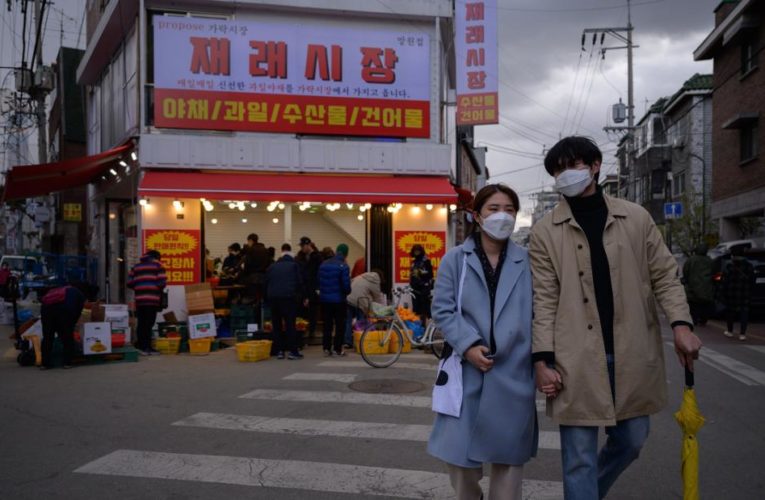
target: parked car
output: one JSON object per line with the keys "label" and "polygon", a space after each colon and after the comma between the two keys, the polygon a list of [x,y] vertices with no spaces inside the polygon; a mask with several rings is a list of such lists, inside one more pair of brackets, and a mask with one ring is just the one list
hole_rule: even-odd
{"label": "parked car", "polygon": [[[743,255],[752,264],[755,274],[755,283],[751,299],[750,311],[754,313],[765,310],[765,249],[755,248],[751,248],[744,251]],[[713,278],[715,285],[715,311],[718,315],[723,313],[724,309],[724,305],[720,296],[720,284],[723,270],[730,261],[731,257],[730,253],[713,258],[712,265]]]}
{"label": "parked car", "polygon": [[743,250],[754,248],[758,246],[754,240],[750,239],[743,239],[741,240],[734,240],[720,243],[716,246],[708,251],[707,255],[713,259],[730,253],[735,249],[745,249]]}

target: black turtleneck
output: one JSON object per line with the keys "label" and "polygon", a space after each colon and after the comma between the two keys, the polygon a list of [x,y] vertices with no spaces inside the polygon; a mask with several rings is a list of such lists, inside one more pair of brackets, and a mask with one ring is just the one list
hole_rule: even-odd
{"label": "black turtleneck", "polygon": [[566,197],[575,219],[584,232],[589,245],[595,296],[606,354],[613,354],[614,350],[613,331],[614,305],[609,263],[603,243],[603,236],[608,213],[608,208],[599,185],[595,194],[587,197]]}

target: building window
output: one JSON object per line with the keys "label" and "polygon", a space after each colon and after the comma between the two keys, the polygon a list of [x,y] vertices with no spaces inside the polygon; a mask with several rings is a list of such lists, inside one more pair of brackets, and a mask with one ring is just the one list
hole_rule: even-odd
{"label": "building window", "polygon": [[757,44],[755,40],[751,38],[744,41],[741,46],[741,74],[744,75],[748,73],[757,67]]}
{"label": "building window", "polygon": [[739,129],[740,145],[740,158],[741,162],[745,162],[756,157],[758,153],[758,146],[757,142],[758,130],[758,126],[756,122],[754,123],[745,125]]}
{"label": "building window", "polygon": [[678,197],[682,196],[685,191],[686,177],[686,172],[682,171],[675,175],[674,176],[672,184],[673,192],[673,197]]}

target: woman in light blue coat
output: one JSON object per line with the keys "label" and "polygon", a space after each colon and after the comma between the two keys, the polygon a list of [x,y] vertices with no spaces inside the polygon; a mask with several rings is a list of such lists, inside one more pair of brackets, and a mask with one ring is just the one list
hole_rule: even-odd
{"label": "woman in light blue coat", "polygon": [[527,252],[510,241],[519,205],[518,195],[504,184],[486,185],[477,193],[473,205],[473,217],[479,227],[463,244],[447,252],[439,267],[432,306],[432,315],[454,352],[461,357],[463,390],[459,418],[437,412],[427,451],[447,464],[451,483],[460,500],[479,500],[482,496],[480,484],[483,463],[491,463],[490,499],[521,499],[522,466],[536,454],[538,437],[531,345],[532,298],[531,277]]}

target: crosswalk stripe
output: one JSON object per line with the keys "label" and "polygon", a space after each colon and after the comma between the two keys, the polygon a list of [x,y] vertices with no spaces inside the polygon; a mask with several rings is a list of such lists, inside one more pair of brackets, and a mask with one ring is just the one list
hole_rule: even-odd
{"label": "crosswalk stripe", "polygon": [[[313,391],[270,389],[256,389],[238,397],[242,399],[270,400],[299,402],[330,403],[362,404],[381,405],[426,408],[431,408],[431,397],[393,394],[372,394],[353,392],[329,391]],[[537,412],[545,411],[545,400],[535,400]]]}
{"label": "crosswalk stripe", "polygon": [[350,383],[356,380],[357,376],[353,374],[322,373],[302,373],[299,372],[283,377],[283,380],[315,381],[333,381],[337,382]]}
{"label": "crosswalk stripe", "polygon": [[[315,491],[404,498],[433,498],[437,499],[454,498],[447,474],[433,472],[318,462],[286,460],[273,460],[245,457],[171,453],[120,449],[76,469],[75,473],[191,481],[247,486],[298,489]],[[524,499],[545,500],[562,498],[562,483],[553,481],[534,481],[524,480]]]}
{"label": "crosswalk stripe", "polygon": [[[433,358],[433,364],[419,363],[408,363],[399,361],[389,367],[390,368],[414,369],[417,370],[425,370],[433,372],[433,376],[435,376],[437,365],[435,358]],[[346,361],[325,361],[318,364],[318,366],[325,367],[368,368],[373,368],[364,361],[358,361],[348,360]]]}
{"label": "crosswalk stripe", "polygon": [[[701,352],[699,360],[739,381],[748,386],[759,385],[765,385],[765,372],[759,370],[753,367],[728,356],[722,354],[709,348],[705,347]],[[673,346],[672,342],[666,342],[667,345]]]}
{"label": "crosswalk stripe", "polygon": [[[278,417],[208,413],[201,412],[171,424],[176,426],[208,428],[255,432],[312,436],[327,436],[370,439],[381,439],[426,442],[429,438],[432,427],[428,425],[346,421],[309,419],[301,419]],[[542,431],[539,435],[539,449],[560,449],[560,441],[558,432]]]}
{"label": "crosswalk stripe", "polygon": [[750,346],[746,346],[748,349],[756,351],[762,354],[765,354],[765,346],[760,345],[756,346],[748,345]]}

